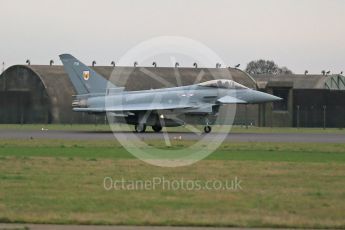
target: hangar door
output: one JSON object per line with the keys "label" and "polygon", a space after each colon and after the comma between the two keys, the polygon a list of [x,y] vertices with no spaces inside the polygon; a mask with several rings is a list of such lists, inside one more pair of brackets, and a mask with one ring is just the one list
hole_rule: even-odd
{"label": "hangar door", "polygon": [[0,123],[7,124],[20,124],[43,123],[51,123],[51,117],[49,109],[49,104],[47,100],[43,97],[37,97],[33,91],[2,91],[0,94]]}

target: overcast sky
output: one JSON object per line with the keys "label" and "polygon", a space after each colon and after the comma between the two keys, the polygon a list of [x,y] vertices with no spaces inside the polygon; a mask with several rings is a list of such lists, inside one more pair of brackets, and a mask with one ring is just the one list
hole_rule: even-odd
{"label": "overcast sky", "polygon": [[[337,73],[345,69],[345,0],[173,0],[121,0],[0,0],[0,61],[9,65],[23,63],[29,58],[32,64],[48,64],[50,59],[54,59],[56,63],[60,64],[58,55],[62,53],[71,53],[89,64],[95,59],[99,65],[109,65],[112,60],[118,60],[131,48],[141,42],[156,36],[184,36],[201,42],[213,50],[229,65],[241,63],[243,68],[249,61],[261,58],[273,60],[279,65],[288,67],[298,74],[307,69],[314,73],[319,73],[324,69]],[[186,66],[190,63],[180,63]],[[213,67],[215,63],[208,63]]]}

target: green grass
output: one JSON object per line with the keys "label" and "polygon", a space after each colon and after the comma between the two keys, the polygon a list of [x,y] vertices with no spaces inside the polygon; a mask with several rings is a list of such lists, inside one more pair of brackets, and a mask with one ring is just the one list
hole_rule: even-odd
{"label": "green grass", "polygon": [[[229,160],[252,161],[299,162],[332,162],[345,163],[345,144],[329,143],[330,144],[321,143],[297,143],[293,144],[287,143],[224,143],[206,159],[213,160]],[[124,148],[115,141],[97,141],[59,140],[0,140],[0,160],[5,157],[62,157],[66,158],[71,157],[76,157],[86,159],[96,158],[117,159],[136,159]],[[171,149],[172,147],[165,146],[164,141],[148,141],[149,145],[155,147],[163,149]],[[187,147],[194,142],[190,141],[175,141],[171,144],[182,148]]]}
{"label": "green grass", "polygon": [[[206,159],[188,167],[174,168],[163,168],[149,165],[138,160],[128,153],[117,143],[113,141],[35,140],[0,140],[0,222],[75,224],[167,225],[263,227],[316,228],[345,228],[345,144],[273,143],[225,143],[214,153]],[[114,190],[106,191],[103,187],[103,177],[132,180],[151,180],[156,177],[163,177],[167,180],[200,180],[204,185],[207,181],[218,180],[222,181],[240,178],[242,190],[233,191],[215,190],[165,190],[160,187],[153,190]],[[172,143],[181,147],[191,145],[187,140]],[[151,141],[150,145],[164,148],[164,143],[157,141]]]}

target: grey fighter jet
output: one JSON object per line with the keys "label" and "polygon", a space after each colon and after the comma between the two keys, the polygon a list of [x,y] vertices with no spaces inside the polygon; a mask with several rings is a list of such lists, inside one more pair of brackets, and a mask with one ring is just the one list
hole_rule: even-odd
{"label": "grey fighter jet", "polygon": [[177,114],[187,116],[196,116],[204,121],[204,129],[205,133],[211,132],[211,126],[210,117],[217,117],[220,106],[227,104],[256,104],[281,100],[281,98],[265,93],[250,89],[234,81],[225,79],[213,80],[197,84],[186,86],[168,88],[137,91],[125,91],[123,87],[118,87],[105,79],[92,69],[85,65],[70,54],[61,54],[60,58],[69,77],[78,95],[76,95],[72,105],[74,111],[96,114],[107,114],[119,120],[135,126],[135,132],[146,132],[146,126],[151,126],[154,132],[160,132],[163,127],[171,127],[184,125],[185,121],[178,118]]}

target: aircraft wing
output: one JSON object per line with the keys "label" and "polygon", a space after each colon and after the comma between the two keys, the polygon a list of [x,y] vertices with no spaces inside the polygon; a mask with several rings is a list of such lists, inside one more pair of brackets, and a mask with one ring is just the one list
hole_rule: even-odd
{"label": "aircraft wing", "polygon": [[196,107],[189,105],[175,105],[155,104],[131,104],[129,105],[121,105],[109,107],[89,108],[75,108],[72,110],[79,112],[93,112],[97,113],[108,112],[125,112],[140,111],[161,110],[187,109],[194,108]]}
{"label": "aircraft wing", "polygon": [[246,104],[249,102],[233,97],[229,96],[225,96],[223,97],[219,99],[218,98],[218,102],[222,103],[223,104]]}

